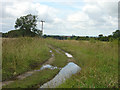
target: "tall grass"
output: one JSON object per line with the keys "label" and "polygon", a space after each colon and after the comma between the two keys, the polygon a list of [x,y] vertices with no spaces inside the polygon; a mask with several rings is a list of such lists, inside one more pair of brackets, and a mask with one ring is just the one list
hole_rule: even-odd
{"label": "tall grass", "polygon": [[[109,42],[91,41],[84,41],[68,40],[64,40],[46,39],[46,40],[38,38],[29,38],[25,37],[27,38],[7,39],[3,39],[3,44],[2,42],[3,49],[2,47],[3,53],[2,52],[3,60],[3,80],[10,78],[13,76],[17,75],[26,71],[29,70],[33,69],[39,65],[37,64],[41,64],[50,57],[49,49],[47,45],[47,44],[51,44],[53,46],[57,48],[60,48],[71,54],[72,54],[75,59],[75,61],[82,69],[78,74],[74,75],[64,83],[58,87],[79,88],[113,88],[118,87],[118,41]],[[62,54],[61,55],[57,53],[53,50],[55,53],[55,62],[54,60],[52,64],[55,65],[62,67],[68,62],[66,62],[67,58]]]}
{"label": "tall grass", "polygon": [[80,88],[111,88],[118,87],[118,45],[117,41],[111,42],[102,42],[98,41],[92,42],[79,41],[71,40],[72,41],[68,40],[64,41],[65,40],[54,40],[50,39],[49,42],[51,44],[54,46],[61,48],[66,51],[72,54],[74,57],[77,63],[82,69],[78,74],[73,76],[60,86],[61,87],[66,87],[73,88],[71,87]]}
{"label": "tall grass", "polygon": [[4,88],[2,89],[7,88],[36,88],[36,89],[40,87],[41,85],[50,80],[56,75],[56,72],[57,74],[59,70],[58,69],[52,70],[46,69],[44,70],[43,70],[39,72],[34,73],[33,75],[26,78],[22,80],[17,80],[14,82],[8,85],[2,87]]}
{"label": "tall grass", "polygon": [[2,76],[3,76],[2,78],[3,80],[8,79],[12,77],[22,73],[29,70],[33,69],[41,64],[47,60],[50,56],[49,49],[46,44],[44,40],[39,38],[31,38],[25,37],[27,38],[23,38],[9,39],[3,39],[2,42],[3,40],[2,47]]}

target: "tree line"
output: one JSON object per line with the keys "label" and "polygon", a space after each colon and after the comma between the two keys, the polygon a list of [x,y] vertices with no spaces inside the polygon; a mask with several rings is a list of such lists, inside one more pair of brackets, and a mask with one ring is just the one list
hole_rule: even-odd
{"label": "tree line", "polygon": [[37,28],[37,24],[38,18],[36,15],[29,14],[25,16],[21,16],[21,17],[16,19],[15,26],[14,25],[15,29],[16,30],[12,30],[6,33],[2,33],[2,37],[7,37],[11,38],[18,37],[27,37],[25,36],[33,37],[37,36],[38,37],[49,38],[53,38],[61,40],[91,40],[91,39],[103,41],[111,41],[115,39],[120,39],[120,30],[116,30],[116,31],[112,33],[112,35],[105,36],[102,34],[98,35],[98,37],[81,36],[77,36],[73,35],[71,36],[67,36],[51,35],[42,35],[42,30],[38,30]]}
{"label": "tree line", "polygon": [[74,35],[70,36],[66,36],[52,35],[45,35],[42,37],[47,38],[52,38],[62,40],[84,40],[88,41],[92,39],[93,40],[106,41],[112,41],[116,39],[120,39],[120,30],[116,30],[116,31],[112,33],[112,35],[105,36],[102,34],[98,35],[97,37],[83,36],[76,36]]}

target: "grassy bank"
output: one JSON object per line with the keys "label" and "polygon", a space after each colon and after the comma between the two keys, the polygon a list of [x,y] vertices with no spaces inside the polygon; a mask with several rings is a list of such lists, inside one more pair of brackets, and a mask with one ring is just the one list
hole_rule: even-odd
{"label": "grassy bank", "polygon": [[45,69],[45,70],[38,72],[34,73],[33,75],[26,78],[22,80],[17,80],[14,82],[10,84],[3,87],[3,89],[6,88],[39,88],[41,85],[50,80],[57,74],[59,70],[55,69],[57,70],[53,70]]}
{"label": "grassy bank", "polygon": [[66,40],[57,40],[49,39],[49,43],[56,47],[58,47],[70,53],[74,56],[75,59],[77,64],[82,68],[81,72],[76,75],[74,75],[64,83],[58,87],[60,87],[60,88],[64,87],[71,88],[111,88],[118,87],[118,45],[117,41],[113,42],[109,42],[91,41],[84,41]]}
{"label": "grassy bank", "polygon": [[49,49],[46,44],[44,40],[39,38],[29,38],[25,37],[27,38],[17,38],[11,39],[13,38],[7,39],[6,39],[1,40],[3,41],[2,46],[2,79],[5,80],[22,73],[35,68],[39,66],[44,62],[50,57]]}

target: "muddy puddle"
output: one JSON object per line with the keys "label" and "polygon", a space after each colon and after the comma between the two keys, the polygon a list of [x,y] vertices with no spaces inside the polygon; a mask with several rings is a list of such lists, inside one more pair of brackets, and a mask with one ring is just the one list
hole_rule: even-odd
{"label": "muddy puddle", "polygon": [[66,56],[70,58],[74,57],[70,54],[68,53],[67,53],[65,53]]}
{"label": "muddy puddle", "polygon": [[58,67],[47,64],[48,65],[43,65],[40,69],[40,70],[47,69],[60,69],[62,68],[58,68]]}

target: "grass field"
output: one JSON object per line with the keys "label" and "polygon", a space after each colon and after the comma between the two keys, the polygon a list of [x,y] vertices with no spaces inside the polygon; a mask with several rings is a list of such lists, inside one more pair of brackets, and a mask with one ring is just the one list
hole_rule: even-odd
{"label": "grass field", "polygon": [[56,47],[58,47],[70,53],[74,56],[75,59],[77,64],[82,68],[81,72],[73,76],[64,83],[58,87],[62,88],[64,87],[69,88],[111,88],[118,87],[118,42],[116,41],[112,42],[108,42],[92,41],[89,42],[87,41],[64,40],[65,41],[55,40],[49,40],[49,43]]}
{"label": "grass field", "polygon": [[10,39],[3,39],[2,48],[2,68],[3,66],[2,71],[2,79],[5,80],[22,73],[35,68],[41,64],[45,61],[50,57],[49,49],[46,44],[44,40],[43,39],[35,38],[26,38],[28,37],[24,38]]}
{"label": "grass field", "polygon": [[[50,59],[50,54],[48,45],[52,45],[55,49],[59,48],[71,54],[72,54],[75,59],[75,61],[82,69],[80,72],[75,75],[74,75],[64,83],[57,87],[64,88],[62,87],[71,88],[113,88],[118,87],[118,41],[108,42],[92,41],[94,40],[89,41],[85,41],[67,40],[61,40],[49,39],[33,38],[29,38],[25,37],[27,38],[7,39],[3,39],[2,49],[3,49],[2,55],[3,61],[2,65],[3,69],[3,80],[9,79],[12,77],[25,72],[29,70],[31,70],[39,66],[40,67],[44,61],[45,62],[49,57]],[[61,52],[62,54],[57,53],[54,49],[53,51],[55,55],[55,59],[52,63],[52,65],[56,66],[61,67],[65,66],[67,63],[67,57]],[[31,83],[28,84],[30,85],[23,85],[20,87],[30,87],[35,85],[40,82],[39,80],[43,80],[41,81],[44,82],[42,76],[38,81],[36,78],[37,77],[41,75],[41,73],[39,73],[32,76],[30,77],[33,78],[34,76],[35,81],[31,79]],[[50,73],[50,78],[54,76],[58,71],[53,71],[53,73],[46,70],[46,73],[44,72],[42,75],[45,73],[46,78],[46,74]],[[18,81],[17,80],[18,84],[23,83],[23,81]],[[26,82],[30,81],[26,78],[25,80]],[[11,85],[11,87],[13,86],[15,85]],[[46,79],[44,80],[47,81]]]}

